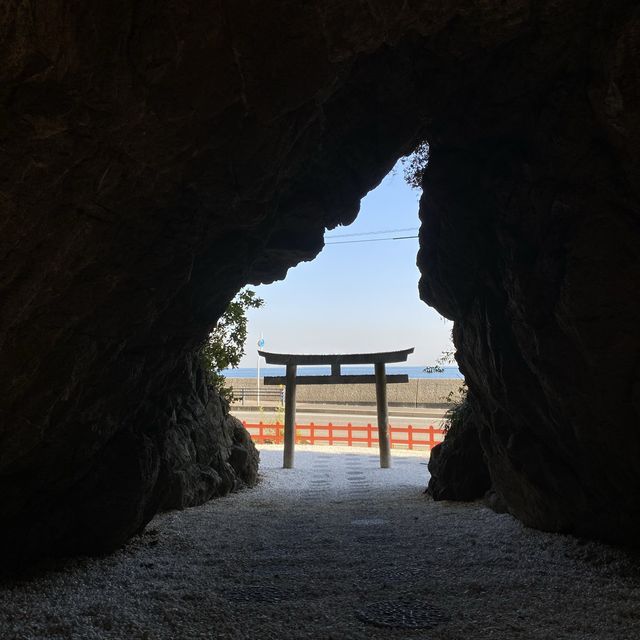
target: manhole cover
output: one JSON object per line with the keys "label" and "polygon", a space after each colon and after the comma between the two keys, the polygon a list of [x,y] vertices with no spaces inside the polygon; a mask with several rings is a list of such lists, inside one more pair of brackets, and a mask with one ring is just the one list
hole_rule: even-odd
{"label": "manhole cover", "polygon": [[419,629],[432,628],[447,622],[450,618],[436,608],[425,602],[417,602],[409,600],[374,602],[356,611],[357,617],[364,622],[379,627],[405,629]]}
{"label": "manhole cover", "polygon": [[251,603],[259,602],[264,603],[277,604],[283,601],[293,599],[295,596],[290,592],[280,588],[268,585],[246,585],[244,586],[225,590],[221,595],[228,600],[236,602]]}

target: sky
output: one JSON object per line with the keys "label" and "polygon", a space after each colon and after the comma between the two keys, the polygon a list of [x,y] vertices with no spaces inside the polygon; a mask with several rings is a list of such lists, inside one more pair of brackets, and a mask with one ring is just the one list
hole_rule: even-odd
{"label": "sky", "polygon": [[[418,238],[367,242],[351,242],[386,237],[417,235],[419,193],[404,182],[402,167],[399,163],[378,187],[363,198],[359,215],[352,224],[325,232],[325,242],[350,242],[326,245],[314,261],[302,263],[290,269],[282,282],[252,287],[265,302],[262,308],[248,311],[248,337],[240,367],[257,367],[257,342],[262,334],[266,351],[300,353],[343,353],[385,351],[416,347],[406,364],[410,366],[433,365],[442,352],[450,349],[451,323],[419,299],[418,292],[419,271],[416,265]],[[371,232],[400,229],[409,230],[376,235]]]}

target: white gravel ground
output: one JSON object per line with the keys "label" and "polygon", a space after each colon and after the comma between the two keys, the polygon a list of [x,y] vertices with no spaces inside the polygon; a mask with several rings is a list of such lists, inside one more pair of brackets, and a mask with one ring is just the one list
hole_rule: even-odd
{"label": "white gravel ground", "polygon": [[[377,456],[372,450],[298,447],[295,470],[281,470],[281,447],[265,446],[262,450],[262,483],[256,488],[199,507],[156,517],[145,533],[121,551],[106,558],[51,561],[21,578],[0,584],[0,640],[53,639],[209,639],[213,640],[362,639],[561,639],[636,640],[640,638],[640,563],[638,556],[605,545],[526,529],[508,515],[498,515],[479,504],[433,503],[422,494],[427,476],[425,455],[394,451],[394,468],[379,470]],[[372,618],[396,624],[399,620],[423,629],[395,629],[371,625]]]}

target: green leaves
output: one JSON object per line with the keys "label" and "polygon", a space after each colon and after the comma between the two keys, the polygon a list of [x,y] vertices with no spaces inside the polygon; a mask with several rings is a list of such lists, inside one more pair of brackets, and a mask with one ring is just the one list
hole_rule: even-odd
{"label": "green leaves", "polygon": [[239,292],[229,305],[213,330],[209,335],[207,342],[203,345],[201,353],[208,376],[208,381],[217,389],[220,394],[228,400],[232,399],[232,389],[225,386],[225,378],[220,371],[225,369],[237,367],[245,351],[244,348],[247,336],[247,322],[246,311],[251,308],[259,308],[263,306],[264,300],[258,297],[254,291],[245,288]]}
{"label": "green leaves", "polygon": [[429,158],[429,145],[427,141],[423,141],[418,145],[410,155],[401,158],[401,162],[403,166],[403,172],[406,183],[413,188],[418,190],[422,189],[422,180],[424,172],[428,164]]}

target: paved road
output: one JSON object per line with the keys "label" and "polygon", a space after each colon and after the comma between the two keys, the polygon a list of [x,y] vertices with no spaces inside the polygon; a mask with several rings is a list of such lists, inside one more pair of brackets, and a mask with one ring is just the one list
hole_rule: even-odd
{"label": "paved road", "polygon": [[[369,423],[376,424],[377,419],[374,411],[363,414],[359,412],[348,413],[338,412],[334,413],[322,411],[299,410],[296,415],[298,424],[307,424],[311,422],[318,424],[326,424],[330,422],[335,425],[345,425],[350,422],[355,425],[360,425]],[[443,418],[445,411],[440,409],[426,410],[418,415],[412,410],[412,415],[404,415],[401,408],[390,411],[390,422],[392,426],[404,427],[408,425],[419,427],[433,425],[438,427]],[[246,411],[232,409],[232,414],[241,420],[249,422],[258,422],[271,423],[276,421],[283,422],[283,413],[277,414],[272,410],[266,410],[262,413],[254,411]]]}

